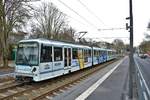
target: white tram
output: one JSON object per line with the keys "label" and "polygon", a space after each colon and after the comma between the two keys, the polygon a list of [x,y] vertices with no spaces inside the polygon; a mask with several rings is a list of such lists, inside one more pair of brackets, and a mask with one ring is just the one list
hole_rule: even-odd
{"label": "white tram", "polygon": [[115,58],[115,51],[111,50],[94,47],[87,46],[83,45],[75,44],[68,43],[55,41],[43,39],[30,39],[28,40],[23,40],[18,43],[18,45],[16,57],[16,67],[15,71],[17,79],[18,78],[30,78],[34,81],[40,81],[48,79],[59,76],[65,74],[82,69],[87,67],[91,67],[93,63],[94,66],[95,65]]}

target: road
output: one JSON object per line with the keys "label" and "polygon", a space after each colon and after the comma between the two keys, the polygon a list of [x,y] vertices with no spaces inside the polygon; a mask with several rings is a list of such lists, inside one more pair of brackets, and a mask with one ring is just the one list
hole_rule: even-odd
{"label": "road", "polygon": [[148,100],[150,99],[150,57],[148,57],[145,59],[141,59],[140,57],[136,56],[134,56],[136,68],[140,69],[139,70],[139,76],[141,76],[137,78],[140,80],[139,84],[140,82],[138,89],[140,92],[139,94],[141,95],[139,97],[141,98],[139,99]]}

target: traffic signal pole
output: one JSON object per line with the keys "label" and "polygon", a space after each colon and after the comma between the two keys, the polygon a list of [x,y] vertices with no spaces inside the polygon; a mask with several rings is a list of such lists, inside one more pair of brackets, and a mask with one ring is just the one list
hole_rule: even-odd
{"label": "traffic signal pole", "polygon": [[129,10],[130,18],[129,16],[130,22],[130,27],[129,25],[130,33],[130,48],[129,63],[129,99],[132,100],[133,98],[133,78],[134,64],[133,51],[134,53],[133,46],[133,13],[132,4],[132,0],[129,0]]}
{"label": "traffic signal pole", "polygon": [[133,55],[134,51],[133,46],[133,13],[132,9],[133,11],[132,6],[132,0],[129,0],[129,17],[125,18],[128,20],[130,20],[130,23],[129,27],[127,22],[126,25],[126,30],[130,29],[129,30],[130,34],[130,47],[129,62],[129,93],[128,91],[129,95],[128,93],[129,99],[130,100],[134,99],[133,98],[133,81],[134,67],[134,60]]}

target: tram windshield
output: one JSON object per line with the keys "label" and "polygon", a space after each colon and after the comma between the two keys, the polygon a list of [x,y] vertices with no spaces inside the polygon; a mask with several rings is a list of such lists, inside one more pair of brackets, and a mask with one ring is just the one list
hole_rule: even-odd
{"label": "tram windshield", "polygon": [[18,46],[16,58],[16,64],[19,65],[17,64],[22,65],[37,65],[38,63],[38,44],[36,43],[20,43]]}

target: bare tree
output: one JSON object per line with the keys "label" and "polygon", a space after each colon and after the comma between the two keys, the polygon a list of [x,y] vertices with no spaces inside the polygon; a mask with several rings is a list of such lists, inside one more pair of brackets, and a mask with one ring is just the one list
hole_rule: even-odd
{"label": "bare tree", "polygon": [[60,35],[59,34],[59,39],[63,40],[64,41],[75,42],[74,37],[75,31],[76,33],[75,29],[72,28],[72,27],[66,26],[68,27],[63,28]]}
{"label": "bare tree", "polygon": [[27,19],[31,18],[30,17],[29,11],[32,9],[29,3],[32,0],[0,0],[0,36],[1,34],[0,38],[0,42],[2,49],[3,65],[4,66],[8,66],[8,61],[9,47],[8,49],[9,45],[8,40],[10,35],[13,31],[15,29],[20,29],[22,25],[25,25]]}
{"label": "bare tree", "polygon": [[31,33],[29,38],[42,38],[44,36],[40,33],[42,33],[40,29],[39,30],[39,26],[38,28],[35,24],[31,24]]}
{"label": "bare tree", "polygon": [[46,39],[47,38],[51,39],[55,37],[58,37],[58,33],[59,34],[61,29],[66,25],[66,19],[65,14],[60,11],[59,10],[55,5],[52,5],[54,4],[49,2],[47,3],[43,2],[40,8],[37,8],[37,10],[34,15],[36,16],[34,17],[36,20],[37,21],[36,26],[39,30],[40,28],[39,32],[40,30]]}
{"label": "bare tree", "polygon": [[115,39],[112,43],[114,48],[117,52],[118,53],[120,54],[124,51],[125,47],[124,42],[120,39]]}

